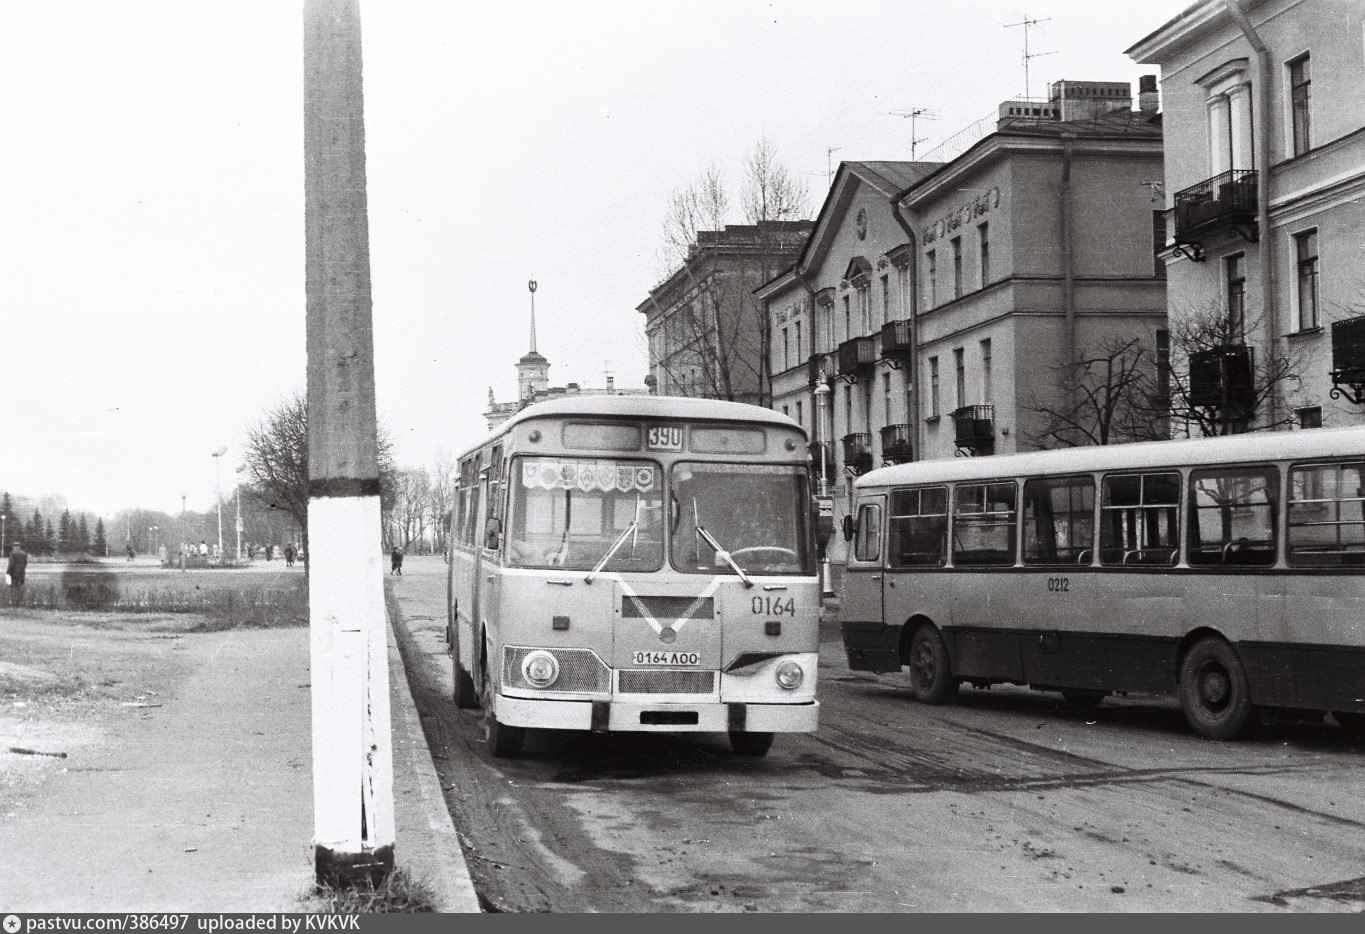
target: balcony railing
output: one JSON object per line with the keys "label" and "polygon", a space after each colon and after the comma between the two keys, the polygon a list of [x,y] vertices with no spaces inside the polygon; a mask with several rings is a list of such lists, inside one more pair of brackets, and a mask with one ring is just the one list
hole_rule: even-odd
{"label": "balcony railing", "polygon": [[825,474],[825,480],[830,483],[834,482],[836,475],[836,462],[834,452],[828,445],[822,442],[814,442],[809,445],[809,449],[812,460],[812,474],[818,479],[823,466]]}
{"label": "balcony railing", "polygon": [[852,433],[843,436],[844,465],[860,474],[869,471],[872,467],[871,433]]}
{"label": "balcony railing", "polygon": [[871,335],[849,339],[840,344],[838,350],[838,376],[856,378],[860,375],[870,374],[875,367],[875,340]]}
{"label": "balcony railing", "polygon": [[1237,230],[1248,242],[1257,239],[1256,223],[1257,211],[1257,170],[1232,170],[1213,177],[1176,193],[1174,198],[1175,240],[1177,246],[1188,245],[1194,248],[1194,259],[1202,259],[1202,240],[1208,235],[1229,229]]}
{"label": "balcony railing", "polygon": [[955,445],[973,454],[989,454],[994,452],[994,406],[987,404],[961,407],[951,413],[955,428]]}
{"label": "balcony railing", "polygon": [[898,361],[909,356],[912,352],[911,327],[911,321],[892,321],[884,324],[881,330],[881,354],[884,359]]}
{"label": "balcony railing", "polygon": [[880,432],[882,455],[883,460],[887,463],[894,464],[908,462],[913,460],[913,427],[908,424],[893,424],[881,428]]}
{"label": "balcony railing", "polygon": [[1333,322],[1331,331],[1332,343],[1332,370],[1330,374],[1333,385],[1330,395],[1335,399],[1344,395],[1357,405],[1365,403],[1365,315]]}

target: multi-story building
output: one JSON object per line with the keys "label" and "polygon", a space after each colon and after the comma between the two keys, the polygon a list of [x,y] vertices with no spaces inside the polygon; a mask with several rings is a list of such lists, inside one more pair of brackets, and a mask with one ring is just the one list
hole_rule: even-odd
{"label": "multi-story building", "polygon": [[[1153,93],[1134,111],[1129,86],[1119,82],[1056,82],[1047,106],[1009,100],[1001,105],[997,128],[948,163],[847,163],[841,167],[811,239],[795,265],[758,290],[767,305],[775,361],[773,405],[811,426],[819,395],[827,398],[827,421],[816,434],[831,441],[836,518],[842,517],[851,476],[888,462],[1033,449],[1046,444],[1047,410],[1060,411],[1071,363],[1116,341],[1138,339],[1151,362],[1165,321],[1164,265],[1154,261],[1152,185],[1162,178],[1162,133]],[[898,173],[903,187],[889,192]]]}
{"label": "multi-story building", "polygon": [[[1191,404],[1213,410],[1246,393],[1255,410],[1246,414],[1262,428],[1360,423],[1365,375],[1365,99],[1365,54],[1362,50],[1362,3],[1348,0],[1201,0],[1127,50],[1135,62],[1160,65],[1165,104],[1167,236],[1168,295],[1172,332],[1213,320],[1226,345],[1197,352],[1188,359]],[[1330,398],[1337,382],[1347,388],[1348,399]]]}
{"label": "multi-story building", "polygon": [[681,263],[636,309],[646,316],[645,330],[651,369],[646,382],[656,394],[687,396],[766,404],[770,397],[768,363],[761,309],[752,291],[794,260],[811,228],[811,221],[765,221],[751,225],[727,225],[720,231],[699,231]]}

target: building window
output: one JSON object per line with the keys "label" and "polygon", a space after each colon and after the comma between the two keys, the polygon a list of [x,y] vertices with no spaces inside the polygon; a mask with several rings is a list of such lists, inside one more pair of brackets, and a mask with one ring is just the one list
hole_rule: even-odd
{"label": "building window", "polygon": [[1167,233],[1165,210],[1153,210],[1152,215],[1154,277],[1161,279],[1166,279],[1166,264],[1160,255],[1166,247]]}
{"label": "building window", "polygon": [[961,237],[956,237],[951,240],[953,271],[953,293],[955,299],[963,295]]}
{"label": "building window", "polygon": [[964,352],[963,348],[958,348],[953,351],[955,372],[955,398],[957,407],[962,407],[966,405],[966,381]]}
{"label": "building window", "polygon": [[940,386],[939,361],[937,357],[929,357],[930,380],[929,393],[929,418],[934,419],[940,417]]}
{"label": "building window", "polygon": [[926,304],[929,309],[937,306],[937,274],[936,251],[930,251],[926,254],[927,260],[926,285],[927,289],[927,299]]}
{"label": "building window", "polygon": [[1294,235],[1297,264],[1297,304],[1299,330],[1309,330],[1319,326],[1318,309],[1318,276],[1319,272],[1318,257],[1317,231],[1313,230]]}
{"label": "building window", "polygon": [[983,288],[990,282],[990,258],[989,225],[983,222],[979,227],[979,247],[980,281]]}
{"label": "building window", "polygon": [[804,419],[803,404],[803,400],[797,400],[796,405],[796,421],[804,428],[805,426]]}
{"label": "building window", "polygon": [[870,308],[870,289],[866,287],[858,289],[861,325],[861,334],[866,334],[871,331]]}
{"label": "building window", "polygon": [[787,328],[783,328],[782,334],[783,344],[783,369],[791,367],[789,333]]}
{"label": "building window", "polygon": [[804,359],[803,348],[802,322],[798,321],[795,324],[795,339],[796,359],[798,363]]}
{"label": "building window", "polygon": [[890,305],[889,278],[886,274],[880,277],[881,289],[881,296],[883,319],[883,323],[893,321],[892,311]]}
{"label": "building window", "polygon": [[845,400],[845,434],[851,434],[855,433],[854,424],[854,404],[853,397],[854,389],[853,385],[847,385],[844,396]]}
{"label": "building window", "polygon": [[1158,329],[1155,333],[1158,404],[1166,408],[1169,404],[1171,389],[1170,336],[1168,329]]}
{"label": "building window", "polygon": [[843,298],[844,325],[845,323],[844,340],[848,340],[852,337],[851,328],[851,320],[850,299],[847,294]]}
{"label": "building window", "polygon": [[1311,71],[1309,54],[1305,54],[1288,64],[1289,78],[1292,143],[1292,155],[1297,156],[1306,153],[1311,146]]}
{"label": "building window", "polygon": [[982,404],[991,404],[993,400],[992,369],[992,346],[990,338],[980,341],[982,365]]}
{"label": "building window", "polygon": [[789,410],[789,406],[785,403],[782,407],[782,412],[784,416],[790,416]]}
{"label": "building window", "polygon": [[891,388],[891,378],[889,372],[883,372],[882,376],[883,386],[883,402],[882,425],[888,425],[892,423]]}
{"label": "building window", "polygon": [[1226,297],[1229,325],[1229,334],[1236,343],[1245,343],[1245,256],[1241,253],[1225,258]]}
{"label": "building window", "polygon": [[1304,429],[1322,428],[1322,410],[1320,406],[1316,406],[1299,409],[1296,412],[1298,418],[1299,428]]}

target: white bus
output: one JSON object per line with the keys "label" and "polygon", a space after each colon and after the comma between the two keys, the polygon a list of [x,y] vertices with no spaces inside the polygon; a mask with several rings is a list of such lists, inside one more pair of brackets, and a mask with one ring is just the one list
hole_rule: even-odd
{"label": "white bus", "polygon": [[790,419],[767,409],[730,402],[660,397],[595,396],[554,400],[528,406],[461,458],[458,504],[452,518],[447,623],[458,707],[482,706],[488,746],[495,757],[518,754],[528,729],[723,732],[737,754],[765,755],[777,732],[813,731],[817,724],[816,682],[820,597],[812,540],[808,450],[802,429]]}
{"label": "white bus", "polygon": [[1195,732],[1213,739],[1235,738],[1255,721],[1257,708],[1330,712],[1341,725],[1359,734],[1365,719],[1365,428],[1260,434],[921,462],[874,470],[856,480],[852,515],[843,528],[850,541],[841,627],[851,669],[880,672],[908,669],[912,691],[924,703],[947,703],[964,683],[980,688],[1004,682],[1058,692],[1074,704],[1091,705],[1112,693],[1175,694]]}

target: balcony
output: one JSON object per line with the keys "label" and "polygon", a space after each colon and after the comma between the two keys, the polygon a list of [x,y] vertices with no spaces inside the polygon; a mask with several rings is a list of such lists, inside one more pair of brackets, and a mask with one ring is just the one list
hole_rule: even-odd
{"label": "balcony", "polygon": [[844,465],[859,474],[865,473],[872,469],[871,433],[853,433],[843,436]]}
{"label": "balcony", "polygon": [[815,442],[808,445],[812,461],[812,475],[818,479],[823,465],[824,471],[824,478],[827,483],[833,483],[836,476],[836,465],[834,451],[830,449],[828,445],[822,442]]}
{"label": "balcony", "polygon": [[875,350],[875,338],[871,336],[850,338],[838,346],[838,376],[855,381],[861,375],[871,375],[876,365]]}
{"label": "balcony", "polygon": [[895,368],[899,368],[905,360],[909,359],[913,351],[913,347],[911,331],[912,325],[910,321],[894,321],[884,324],[881,330],[881,357]]}
{"label": "balcony", "polygon": [[811,355],[808,359],[808,384],[812,389],[821,381],[824,362],[826,355],[817,353]]}
{"label": "balcony", "polygon": [[957,448],[973,455],[990,454],[994,453],[994,405],[975,405],[961,407],[951,413],[955,428],[955,444]]}
{"label": "balcony", "polygon": [[1331,331],[1332,339],[1332,370],[1330,374],[1333,385],[1330,396],[1334,399],[1344,396],[1357,405],[1365,404],[1365,315],[1333,322]]}
{"label": "balcony", "polygon": [[894,424],[883,427],[880,432],[882,455],[885,464],[896,464],[908,462],[913,460],[913,426],[906,424]]}
{"label": "balcony", "polygon": [[1203,259],[1203,242],[1211,236],[1228,231],[1236,232],[1249,242],[1258,240],[1257,221],[1257,172],[1253,170],[1234,170],[1221,174],[1176,193],[1174,198],[1175,232],[1174,241],[1178,250],[1197,262]]}

